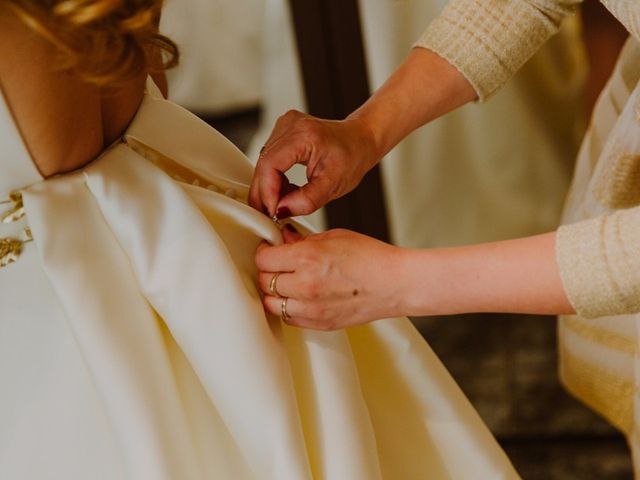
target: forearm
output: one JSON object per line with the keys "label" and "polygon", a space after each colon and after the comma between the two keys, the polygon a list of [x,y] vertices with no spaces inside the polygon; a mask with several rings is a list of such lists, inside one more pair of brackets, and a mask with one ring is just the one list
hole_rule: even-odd
{"label": "forearm", "polygon": [[557,29],[564,17],[574,11],[580,0],[550,0],[544,3],[527,0],[453,0],[430,26],[417,44],[423,48],[414,48],[407,59],[378,92],[349,118],[361,121],[370,131],[378,153],[378,160],[413,130],[472,100],[488,98],[522,66],[533,54]]}
{"label": "forearm", "polygon": [[439,117],[477,98],[476,93],[462,74],[434,52],[423,48],[414,48],[401,66],[365,104],[348,117],[361,122],[369,132],[375,145],[379,160],[412,131],[434,119]]}
{"label": "forearm", "polygon": [[411,315],[443,315],[476,312],[497,312],[547,314],[566,314],[574,312],[563,287],[555,255],[555,232],[542,235],[513,240],[456,248],[417,250],[404,250],[401,254],[404,273],[399,292],[403,299],[402,314]]}

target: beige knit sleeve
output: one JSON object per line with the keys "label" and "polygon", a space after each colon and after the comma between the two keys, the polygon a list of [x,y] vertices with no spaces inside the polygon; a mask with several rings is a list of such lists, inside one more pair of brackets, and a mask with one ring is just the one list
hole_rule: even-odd
{"label": "beige knit sleeve", "polygon": [[580,316],[587,318],[640,312],[640,206],[562,227],[558,230],[556,244],[557,259],[564,286],[571,303]]}
{"label": "beige knit sleeve", "polygon": [[583,0],[453,0],[433,22],[414,46],[427,48],[437,53],[458,69],[467,79],[475,89],[481,101],[485,100],[498,90],[558,29],[563,18],[574,11],[576,7]]}

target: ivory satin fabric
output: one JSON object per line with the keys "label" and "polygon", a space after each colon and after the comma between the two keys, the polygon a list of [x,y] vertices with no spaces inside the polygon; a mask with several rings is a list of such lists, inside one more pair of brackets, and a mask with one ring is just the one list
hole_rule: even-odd
{"label": "ivory satin fabric", "polygon": [[388,320],[343,332],[321,333],[289,328],[275,318],[265,318],[256,284],[253,253],[263,238],[276,245],[282,239],[273,222],[244,204],[253,169],[243,155],[225,139],[183,109],[149,93],[123,139],[82,170],[43,181],[31,163],[6,106],[0,102],[0,199],[17,188],[23,193],[27,219],[13,224],[0,224],[0,237],[16,236],[28,223],[35,237],[15,263],[0,270],[0,479],[329,479],[511,479],[519,478],[486,427],[433,353],[406,319]]}

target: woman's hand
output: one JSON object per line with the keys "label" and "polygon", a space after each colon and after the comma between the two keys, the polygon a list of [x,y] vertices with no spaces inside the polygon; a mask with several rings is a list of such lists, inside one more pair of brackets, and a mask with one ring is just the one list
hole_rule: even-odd
{"label": "woman's hand", "polygon": [[[367,102],[343,121],[323,120],[292,110],[279,119],[258,160],[249,196],[250,205],[270,216],[276,215],[280,218],[310,214],[327,203],[353,190],[369,170],[374,166],[396,145],[412,131],[430,121],[477,97],[469,82],[451,65],[434,52],[421,48],[414,48],[404,63]],[[299,189],[290,184],[283,174],[296,164],[306,165],[309,183]]]}
{"label": "woman's hand", "polygon": [[[259,247],[256,256],[256,263],[260,271],[259,284],[264,294],[263,304],[266,310],[273,315],[282,316],[283,297],[287,298],[285,321],[291,325],[318,330],[335,330],[393,316],[403,309],[401,305],[403,290],[401,286],[403,277],[399,270],[401,249],[347,230],[333,230],[304,238],[289,228],[285,230],[285,245],[272,247],[265,243]],[[271,290],[274,274],[281,272],[275,283],[276,296]]]}
{"label": "woman's hand", "polygon": [[[276,215],[280,219],[292,216],[306,215],[312,213],[327,203],[348,193],[356,187],[363,177],[381,158],[381,154],[377,153],[372,134],[364,122],[357,119],[338,121],[323,120],[295,111],[290,111],[279,119],[258,160],[249,196],[251,206],[272,216]],[[284,174],[295,164],[306,165],[308,183],[300,188],[291,186]]]}
{"label": "woman's hand", "polygon": [[446,315],[475,312],[498,312],[544,314],[570,314],[574,313],[563,286],[555,256],[555,233],[499,242],[462,247],[433,249],[401,249],[350,231],[336,230],[304,238],[295,231],[285,230],[285,245],[274,247],[262,243],[256,254],[260,287],[265,296],[263,301],[266,311],[282,317],[283,299],[287,297],[285,321],[293,325],[318,330],[331,330],[358,325],[377,319],[400,316]]}

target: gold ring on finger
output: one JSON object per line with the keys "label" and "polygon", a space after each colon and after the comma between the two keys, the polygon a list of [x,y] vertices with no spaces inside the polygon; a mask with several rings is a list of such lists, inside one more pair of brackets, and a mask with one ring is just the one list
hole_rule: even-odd
{"label": "gold ring on finger", "polygon": [[287,312],[287,305],[288,299],[289,298],[285,297],[282,299],[281,310],[281,320],[285,322],[290,318]]}
{"label": "gold ring on finger", "polygon": [[277,281],[279,277],[282,273],[280,272],[274,274],[270,282],[269,287],[269,291],[272,295],[273,296],[280,297],[281,299],[282,295],[278,292],[277,287]]}

